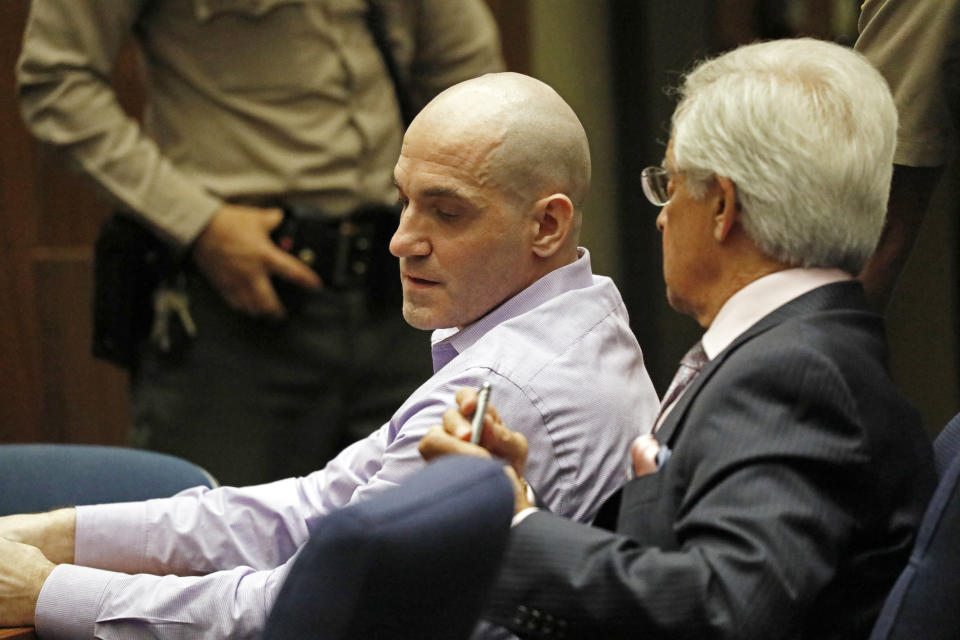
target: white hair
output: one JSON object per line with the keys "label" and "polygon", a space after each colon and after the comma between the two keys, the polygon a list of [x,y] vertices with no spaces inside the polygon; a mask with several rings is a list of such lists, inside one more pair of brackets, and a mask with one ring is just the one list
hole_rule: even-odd
{"label": "white hair", "polygon": [[773,41],[745,46],[703,63],[687,75],[680,90],[681,98],[672,120],[674,170],[686,172],[695,197],[701,197],[711,175],[723,175],[735,183],[745,231],[766,255],[791,266],[838,267],[856,275],[874,251],[883,227],[890,184],[897,126],[897,113],[886,81],[860,54],[836,44],[805,38]]}

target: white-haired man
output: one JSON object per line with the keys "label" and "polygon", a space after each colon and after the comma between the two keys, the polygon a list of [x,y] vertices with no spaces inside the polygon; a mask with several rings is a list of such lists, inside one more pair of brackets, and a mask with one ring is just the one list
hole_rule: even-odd
{"label": "white-haired man", "polygon": [[[811,40],[784,40],[743,47],[699,66],[685,78],[663,169],[646,170],[643,180],[648,197],[658,206],[667,296],[673,308],[693,316],[707,331],[682,364],[677,394],[668,389],[652,440],[641,438],[632,452],[635,476],[601,511],[600,520],[616,532],[593,528],[533,509],[518,497],[518,515],[525,516],[514,528],[502,571],[486,616],[526,637],[609,638],[849,639],[866,637],[886,594],[907,559],[915,530],[934,482],[930,446],[916,415],[887,375],[882,319],[868,311],[862,286],[853,278],[873,251],[882,227],[896,131],[896,112],[883,79],[858,54],[837,45]],[[449,451],[482,453],[454,437],[464,426],[461,414],[454,410],[420,444],[427,458]],[[483,444],[523,472],[524,441],[491,416],[486,423]],[[473,406],[473,393],[462,393],[461,411]]]}

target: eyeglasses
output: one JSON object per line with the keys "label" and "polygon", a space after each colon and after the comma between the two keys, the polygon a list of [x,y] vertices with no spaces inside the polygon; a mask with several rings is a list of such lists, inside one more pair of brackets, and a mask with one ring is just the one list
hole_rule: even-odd
{"label": "eyeglasses", "polygon": [[643,191],[647,199],[654,205],[660,207],[664,206],[670,202],[670,195],[668,189],[669,173],[665,168],[652,166],[644,169],[641,174],[641,182]]}

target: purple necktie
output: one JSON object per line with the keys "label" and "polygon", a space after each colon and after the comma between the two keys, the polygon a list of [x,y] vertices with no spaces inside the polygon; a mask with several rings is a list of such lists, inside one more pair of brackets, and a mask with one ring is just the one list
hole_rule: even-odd
{"label": "purple necktie", "polygon": [[696,377],[709,360],[699,340],[682,358],[679,368],[665,394],[660,406],[660,411],[656,423],[658,424],[663,413],[669,408]]}

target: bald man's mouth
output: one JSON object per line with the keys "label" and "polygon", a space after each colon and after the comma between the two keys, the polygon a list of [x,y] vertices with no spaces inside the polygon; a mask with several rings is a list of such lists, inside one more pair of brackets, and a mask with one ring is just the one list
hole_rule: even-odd
{"label": "bald man's mouth", "polygon": [[439,285],[440,281],[433,280],[408,273],[402,273],[403,284],[406,286],[417,289],[421,289],[430,288]]}

